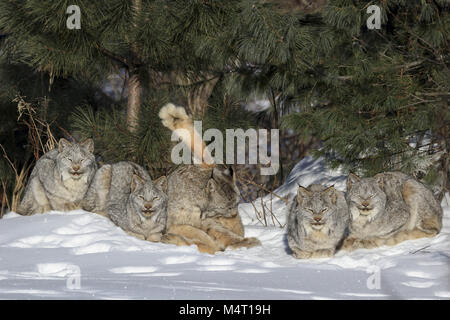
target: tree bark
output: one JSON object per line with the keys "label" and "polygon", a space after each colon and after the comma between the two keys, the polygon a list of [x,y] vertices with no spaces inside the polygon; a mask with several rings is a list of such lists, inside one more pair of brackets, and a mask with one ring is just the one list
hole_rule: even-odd
{"label": "tree bark", "polygon": [[[139,113],[140,111],[142,100],[142,85],[139,76],[138,68],[136,67],[136,63],[138,63],[139,55],[139,49],[138,45],[135,40],[131,47],[132,57],[128,72],[129,73],[128,86],[127,114],[127,127],[130,132],[134,132],[137,130],[138,126]],[[137,20],[140,13],[142,9],[142,0],[133,0],[133,7],[135,18],[134,16],[133,27],[137,29]]]}
{"label": "tree bark", "polygon": [[127,112],[127,127],[130,132],[135,132],[138,126],[138,119],[141,104],[142,100],[142,85],[136,70],[129,70],[128,89]]}

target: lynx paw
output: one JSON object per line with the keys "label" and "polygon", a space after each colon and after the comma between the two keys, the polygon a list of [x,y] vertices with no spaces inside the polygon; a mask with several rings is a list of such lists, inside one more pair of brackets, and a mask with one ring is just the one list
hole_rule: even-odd
{"label": "lynx paw", "polygon": [[249,238],[245,238],[241,241],[236,243],[234,243],[228,246],[228,248],[235,249],[243,247],[250,248],[257,246],[260,246],[261,244],[260,240],[256,239],[258,238],[251,237]]}
{"label": "lynx paw", "polygon": [[298,259],[307,259],[311,258],[312,254],[311,252],[303,251],[293,251],[293,257],[294,257]]}
{"label": "lynx paw", "polygon": [[370,249],[380,246],[382,244],[377,241],[373,239],[362,239],[349,238],[345,239],[341,249],[346,251],[350,251],[363,248]]}
{"label": "lynx paw", "polygon": [[334,256],[334,250],[330,249],[321,249],[323,250],[318,250],[312,253],[311,258],[328,258]]}

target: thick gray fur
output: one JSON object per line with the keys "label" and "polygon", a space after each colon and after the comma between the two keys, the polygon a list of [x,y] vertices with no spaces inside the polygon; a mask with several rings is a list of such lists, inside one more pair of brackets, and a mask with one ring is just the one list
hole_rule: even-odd
{"label": "thick gray fur", "polygon": [[95,212],[108,217],[118,226],[128,233],[139,238],[151,241],[160,241],[162,234],[165,232],[167,224],[167,196],[165,192],[167,185],[166,177],[162,177],[153,183],[151,178],[145,169],[135,163],[123,161],[118,163],[102,166],[97,172],[93,182],[90,187],[83,202],[83,207],[85,210]]}
{"label": "thick gray fur", "polygon": [[94,143],[91,138],[79,143],[71,143],[65,139],[61,139],[58,148],[52,150],[43,155],[37,162],[29,178],[24,194],[23,198],[17,210],[19,214],[26,215],[31,215],[37,213],[42,213],[53,210],[64,211],[74,210],[80,208],[81,202],[91,182],[97,168],[93,152],[94,148]]}
{"label": "thick gray fur", "polygon": [[433,236],[440,232],[442,225],[442,208],[429,189],[412,177],[399,172],[384,172],[370,178],[362,179],[353,174],[349,175],[347,182],[347,199],[351,217],[350,234],[344,246],[346,249],[369,248],[385,245],[392,245],[405,240]]}
{"label": "thick gray fur", "polygon": [[239,200],[239,191],[235,183],[233,175],[229,168],[222,166],[216,166],[213,168],[203,168],[199,166],[191,165],[180,167],[171,174],[168,179],[168,193],[170,201],[168,205],[169,225],[175,224],[179,225],[188,224],[196,227],[200,227],[206,218],[211,218],[219,216],[224,217],[232,217],[238,214],[237,208],[237,204]]}
{"label": "thick gray fur", "polygon": [[349,216],[347,204],[343,193],[337,190],[333,187],[327,187],[317,184],[313,184],[307,188],[299,187],[296,198],[292,202],[288,215],[287,234],[288,244],[293,253],[294,257],[301,259],[314,258],[320,258],[333,256],[336,250],[342,243],[349,221]]}

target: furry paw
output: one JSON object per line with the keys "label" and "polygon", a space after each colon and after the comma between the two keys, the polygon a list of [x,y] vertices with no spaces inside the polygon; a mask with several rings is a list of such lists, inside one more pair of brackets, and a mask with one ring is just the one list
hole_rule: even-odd
{"label": "furry paw", "polygon": [[299,251],[293,251],[293,257],[297,258],[298,259],[307,259],[311,258],[312,254],[311,252],[303,251],[297,250]]}
{"label": "furry paw", "polygon": [[146,238],[147,241],[155,242],[159,242],[161,241],[163,236],[162,235],[161,233],[153,233],[146,236]]}
{"label": "furry paw", "polygon": [[354,238],[346,238],[343,243],[340,250],[351,251],[355,249],[355,242],[358,240]]}
{"label": "furry paw", "polygon": [[228,247],[232,249],[235,249],[243,247],[249,248],[262,245],[259,239],[252,237],[249,238],[245,238],[241,241],[230,245]]}
{"label": "furry paw", "polygon": [[318,250],[312,253],[311,258],[329,258],[334,256],[334,250],[330,249],[320,249],[322,250]]}

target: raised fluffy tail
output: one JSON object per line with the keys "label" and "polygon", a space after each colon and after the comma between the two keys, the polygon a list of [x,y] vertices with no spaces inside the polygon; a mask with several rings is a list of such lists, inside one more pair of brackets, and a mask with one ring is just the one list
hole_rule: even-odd
{"label": "raised fluffy tail", "polygon": [[[185,144],[189,146],[192,152],[197,159],[202,159],[202,167],[210,167],[214,165],[208,164],[203,161],[207,161],[212,164],[212,157],[206,149],[206,147],[201,135],[195,130],[192,119],[188,115],[183,107],[178,107],[171,103],[169,103],[162,107],[159,113],[163,125],[176,133]],[[197,145],[197,147],[193,146]],[[185,130],[178,130],[183,129]]]}

